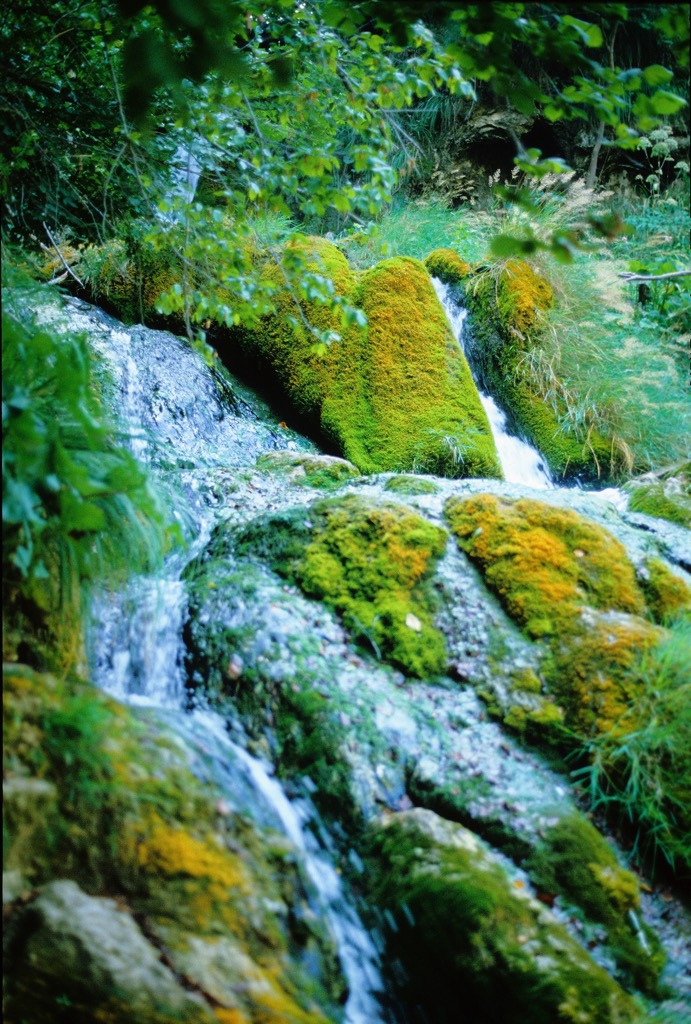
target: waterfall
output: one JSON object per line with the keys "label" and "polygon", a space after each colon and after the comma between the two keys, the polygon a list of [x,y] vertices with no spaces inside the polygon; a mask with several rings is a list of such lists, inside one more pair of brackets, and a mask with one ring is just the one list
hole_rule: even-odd
{"label": "waterfall", "polygon": [[212,710],[184,711],[184,649],[182,635],[187,609],[182,571],[203,548],[214,525],[224,514],[207,483],[214,470],[226,471],[230,465],[251,465],[258,451],[279,446],[271,429],[252,421],[250,409],[239,415],[228,408],[228,397],[201,358],[185,342],[168,334],[139,327],[124,330],[120,324],[81,301],[71,300],[71,329],[87,330],[95,348],[108,364],[115,394],[112,406],[120,410],[123,431],[136,455],[148,463],[152,477],[170,475],[171,462],[186,466],[175,474],[179,501],[178,518],[192,528],[187,550],[173,552],[157,576],[134,576],[121,593],[105,591],[93,596],[89,642],[93,682],[122,702],[156,708],[188,746],[203,749],[206,760],[214,761],[213,778],[234,807],[243,792],[243,808],[259,822],[281,830],[298,850],[314,906],[333,936],[349,991],[344,1017],[346,1024],[383,1024],[392,1020],[380,1007],[378,995],[384,991],[376,945],[362,923],[333,863],[337,854],[327,835],[316,839],[317,813],[307,797],[291,802],[269,766],[229,738],[224,720]]}
{"label": "waterfall", "polygon": [[[508,432],[506,416],[490,395],[479,391],[480,398],[489,420],[503,474],[508,482],[521,484],[539,489],[546,489],[554,486],[543,459],[539,452],[524,440]],[[459,304],[452,294],[450,287],[433,277],[433,284],[437,295],[443,307],[455,338],[465,355],[464,329],[468,311]]]}

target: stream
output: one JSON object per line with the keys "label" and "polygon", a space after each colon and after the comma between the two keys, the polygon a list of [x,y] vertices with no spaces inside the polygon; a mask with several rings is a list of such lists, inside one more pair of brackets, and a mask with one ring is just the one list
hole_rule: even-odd
{"label": "stream", "polygon": [[[240,721],[226,721],[200,698],[190,710],[183,632],[190,611],[182,573],[202,553],[218,524],[242,525],[290,506],[307,505],[316,495],[308,489],[287,489],[281,478],[259,480],[254,469],[257,456],[271,452],[317,455],[313,442],[285,428],[258,397],[225,372],[209,366],[185,340],[141,327],[126,328],[100,311],[78,300],[69,300],[70,329],[86,330],[110,371],[111,403],[118,410],[133,453],[149,466],[153,479],[172,502],[185,545],[172,551],[159,575],[133,578],[123,592],[102,592],[93,598],[88,645],[94,681],[117,700],[149,709],[170,725],[193,753],[200,769],[226,794],[228,803],[283,833],[297,850],[312,905],[332,935],[347,984],[346,1024],[404,1024],[406,1012],[388,1006],[380,956],[381,938],[363,924],[361,911],[337,867],[339,854],[305,788],[289,797],[267,757],[257,755]],[[406,772],[423,794],[442,763],[465,764],[470,775],[482,771],[496,782],[502,805],[515,800],[519,825],[527,835],[539,828],[543,806],[569,804],[565,783],[530,754],[513,749],[498,726],[488,721],[471,685],[456,693],[452,710],[443,688],[417,683],[415,703],[402,688],[397,676],[380,667],[367,671],[367,701],[376,702],[376,721],[383,743],[399,744],[406,754],[399,763],[381,758],[362,784],[393,809],[411,806]],[[440,573],[458,608],[446,611],[450,652],[460,678],[484,671],[488,624],[498,622],[502,613],[495,601],[479,614],[480,585],[472,574],[459,581],[459,552],[448,552]],[[506,418],[489,395],[482,396],[507,482],[518,485],[520,494],[550,490],[557,504],[579,506],[608,523],[618,498],[615,490],[594,498],[555,487],[537,451],[506,432]],[[320,634],[325,666],[343,692],[351,695],[360,670],[345,646],[341,628],[329,620]],[[302,632],[308,613],[297,598],[291,606],[292,623],[263,621],[259,611],[258,644],[262,627],[290,648],[291,636]],[[466,311],[456,308],[444,285],[434,284],[461,348]],[[518,631],[507,622],[503,628],[512,641],[511,662],[529,667],[530,654]],[[476,807],[477,820],[490,827],[500,813],[490,797]],[[277,610],[284,597],[274,583],[266,582],[267,607]],[[499,481],[468,482],[467,487],[491,491],[505,487]],[[507,873],[529,891],[527,877],[507,861]],[[365,480],[356,485],[362,493],[381,493],[381,485]],[[440,515],[441,499],[430,498],[424,508]],[[594,932],[589,941],[597,960],[599,936]],[[432,720],[444,739],[429,730]],[[605,950],[600,962],[611,966]]]}

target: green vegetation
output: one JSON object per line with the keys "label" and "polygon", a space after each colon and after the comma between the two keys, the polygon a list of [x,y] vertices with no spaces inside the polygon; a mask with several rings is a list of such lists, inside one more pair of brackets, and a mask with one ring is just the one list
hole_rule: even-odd
{"label": "green vegetation", "polygon": [[435,1020],[451,1019],[461,1003],[470,1015],[486,1021],[551,1023],[558,1019],[590,1024],[639,1019],[634,1004],[542,908],[509,882],[501,869],[474,834],[423,809],[398,814],[377,823],[371,828],[370,847],[375,896],[392,925],[386,936],[391,950],[404,964],[406,996],[417,1002],[424,999]]}
{"label": "green vegetation", "polygon": [[399,505],[374,506],[354,495],[317,502],[310,510],[310,520],[306,526],[304,512],[298,511],[249,528],[240,536],[238,550],[260,554],[272,567],[298,584],[308,596],[317,598],[343,615],[345,625],[381,659],[391,662],[408,675],[421,678],[444,672],[446,665],[445,639],[433,624],[434,598],[425,584],[446,545],[447,533]]}
{"label": "green vegetation", "polygon": [[64,668],[74,665],[80,652],[80,588],[94,579],[122,579],[131,568],[156,565],[169,539],[163,508],[134,457],[117,441],[116,428],[107,421],[86,338],[60,332],[40,320],[41,298],[35,284],[19,273],[8,271],[4,280],[3,343],[3,579],[7,589],[6,622],[10,629],[5,642],[16,644],[23,631],[34,634],[43,658],[56,658]]}

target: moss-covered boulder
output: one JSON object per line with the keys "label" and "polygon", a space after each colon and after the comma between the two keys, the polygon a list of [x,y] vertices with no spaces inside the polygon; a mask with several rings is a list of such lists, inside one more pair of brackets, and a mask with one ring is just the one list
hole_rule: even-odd
{"label": "moss-covered boulder", "polygon": [[629,495],[629,510],[665,519],[682,526],[691,527],[691,463],[687,463],[662,473],[646,475],[630,481],[624,486]]}
{"label": "moss-covered boulder", "polygon": [[623,545],[602,528],[571,511],[528,499],[510,500],[487,494],[481,494],[467,499],[450,499],[445,506],[446,516],[460,545],[482,568],[486,581],[498,593],[510,614],[522,625],[531,637],[554,636],[574,627],[582,606],[640,614],[645,610],[645,601]]}
{"label": "moss-covered boulder", "polygon": [[549,902],[558,894],[582,909],[588,920],[599,923],[607,929],[609,945],[628,986],[655,996],[664,959],[653,929],[644,925],[639,916],[640,893],[637,877],[619,864],[613,851],[598,830],[582,815],[574,813],[559,820],[548,829],[524,865],[538,891]]}
{"label": "moss-covered boulder", "polygon": [[375,898],[391,925],[387,933],[389,950],[404,966],[406,995],[415,1003],[424,1004],[429,1022],[439,1024],[458,1019],[459,1006],[467,1017],[494,1024],[529,1021],[533,1024],[625,1024],[640,1020],[635,1004],[567,933],[545,906],[527,894],[522,880],[512,886],[500,864],[473,833],[426,810],[416,809],[378,820],[370,829],[371,868]]}
{"label": "moss-covered boulder", "polygon": [[5,869],[13,874],[15,895],[5,910],[8,1019],[50,1024],[62,1019],[84,1024],[128,1019],[141,1024],[290,1020],[305,1024],[325,1024],[336,1019],[344,987],[331,941],[320,924],[299,913],[308,896],[296,862],[297,852],[281,832],[256,824],[246,808],[232,808],[211,785],[202,784],[190,769],[190,751],[153,716],[125,709],[77,678],[59,680],[18,665],[5,665],[3,690],[5,721],[4,773],[9,799],[3,807]]}
{"label": "moss-covered boulder", "polygon": [[563,404],[557,394],[552,402],[547,402],[528,372],[530,351],[538,348],[542,316],[555,303],[552,289],[545,277],[525,261],[510,260],[497,272],[480,272],[469,280],[466,290],[467,305],[473,315],[472,329],[475,340],[475,355],[485,386],[509,414],[518,432],[529,440],[546,459],[554,478],[596,479],[608,475],[613,456],[612,441],[594,431],[577,430],[565,421]]}
{"label": "moss-covered boulder", "polygon": [[[159,322],[162,318],[157,308],[161,294],[172,290],[182,280],[182,270],[179,255],[170,247],[155,247],[149,243],[113,239],[101,246],[92,246],[84,251],[80,268],[91,298],[116,314],[125,324]],[[184,323],[181,315],[166,318],[168,329],[184,331]]]}
{"label": "moss-covered boulder", "polygon": [[332,456],[298,453],[290,451],[267,452],[258,457],[256,464],[258,470],[283,476],[292,483],[327,490],[341,486],[350,480],[360,476],[359,470],[349,461]]}
{"label": "moss-covered boulder", "polygon": [[448,248],[439,248],[434,250],[425,258],[424,262],[430,275],[438,279],[444,283],[454,285],[464,280],[469,275],[471,267],[455,250]]}
{"label": "moss-covered boulder", "polygon": [[[651,622],[645,596],[622,544],[601,527],[574,512],[527,499],[512,501],[483,493],[467,499],[449,499],[445,507],[447,519],[460,547],[478,564],[488,585],[495,591],[509,613],[533,639],[543,639],[549,647],[541,669],[566,725],[584,738],[609,731],[643,691],[643,678],[638,666],[645,652],[661,641],[665,633]],[[559,725],[559,717],[555,715],[544,724]]]}
{"label": "moss-covered boulder", "polygon": [[429,583],[435,564],[446,548],[447,532],[405,508],[394,504],[374,505],[354,495],[317,502],[306,514],[302,509],[249,526],[236,541],[236,551],[258,554],[277,571],[299,585],[306,595],[318,599],[341,614],[347,627],[379,655],[409,676],[424,677],[445,672],[446,650],[443,637],[434,624],[435,599]]}
{"label": "moss-covered boulder", "polygon": [[491,431],[463,353],[455,342],[424,265],[407,257],[387,260],[368,270],[357,283],[341,251],[323,239],[314,238],[292,245],[284,258],[300,256],[306,269],[332,281],[334,295],[366,313],[368,327],[351,326],[342,332],[341,341],[330,345],[325,355],[315,352],[314,336],[305,328],[302,318],[318,330],[340,331],[340,319],[325,306],[307,302],[297,311],[295,297],[285,285],[287,271],[278,263],[264,270],[265,283],[274,285],[276,312],[263,318],[256,330],[244,332],[240,341],[246,358],[258,358],[303,420],[316,429],[346,458],[364,472],[414,469],[449,476],[501,476]]}

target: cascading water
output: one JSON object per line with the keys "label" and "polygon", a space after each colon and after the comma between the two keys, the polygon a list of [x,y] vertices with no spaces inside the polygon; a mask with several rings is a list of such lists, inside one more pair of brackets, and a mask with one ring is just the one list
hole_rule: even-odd
{"label": "cascading water", "polygon": [[[490,395],[479,391],[482,404],[487,414],[504,476],[508,482],[521,484],[540,489],[550,488],[554,486],[543,458],[533,447],[519,437],[508,433],[505,415]],[[433,279],[434,288],[446,314],[455,337],[465,354],[464,335],[464,327],[468,312],[455,299],[449,286],[437,279]]]}
{"label": "cascading water", "polygon": [[181,572],[207,543],[213,525],[227,514],[217,492],[229,467],[250,466],[260,451],[298,446],[299,440],[287,440],[253,418],[250,407],[233,394],[222,377],[215,375],[186,343],[170,335],[138,328],[123,331],[122,326],[89,305],[73,300],[69,328],[87,330],[94,346],[109,367],[115,391],[114,407],[118,408],[132,449],[178,498],[177,516],[189,535],[188,549],[171,555],[158,577],[135,577],[122,594],[102,593],[93,599],[90,643],[93,680],[118,700],[156,708],[190,749],[201,755],[207,772],[228,797],[229,804],[255,816],[258,822],[281,830],[294,845],[302,860],[311,901],[332,933],[349,990],[345,1011],[345,1024],[392,1024],[391,1014],[382,1010],[377,995],[384,991],[375,943],[364,927],[330,858],[335,855],[326,835],[320,844],[310,826],[317,828],[317,813],[307,797],[290,802],[269,765],[230,739],[222,717],[208,710],[183,711],[184,684],[182,631],[187,608]]}

